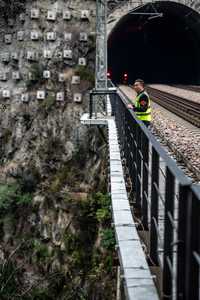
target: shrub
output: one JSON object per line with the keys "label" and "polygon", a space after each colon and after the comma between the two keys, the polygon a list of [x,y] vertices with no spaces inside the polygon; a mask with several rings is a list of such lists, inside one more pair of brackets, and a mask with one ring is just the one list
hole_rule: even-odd
{"label": "shrub", "polygon": [[21,190],[20,186],[17,184],[1,184],[0,187],[0,212],[3,212],[8,211],[17,206],[23,205],[27,205],[31,203],[32,199],[32,194],[28,193],[22,193]]}
{"label": "shrub", "polygon": [[98,209],[96,215],[98,222],[103,223],[108,220],[110,220],[110,211],[106,208],[100,208],[102,209]]}
{"label": "shrub", "polygon": [[94,195],[95,200],[97,203],[99,207],[99,209],[97,209],[96,216],[97,220],[103,225],[110,222],[111,220],[111,213],[110,209],[111,201],[110,196],[109,198],[108,194],[106,194],[98,193]]}
{"label": "shrub", "polygon": [[77,246],[78,242],[78,240],[76,236],[70,233],[66,233],[64,237],[64,241],[66,249],[67,254],[70,255],[72,254],[74,250]]}
{"label": "shrub", "polygon": [[41,178],[40,174],[36,167],[31,164],[28,169],[23,170],[21,174],[19,175],[18,176],[17,182],[20,187],[22,194],[27,194],[34,192],[36,189],[37,185],[39,182]]}
{"label": "shrub", "polygon": [[20,286],[20,282],[19,280],[21,271],[12,260],[8,259],[5,263],[1,263],[0,266],[0,299],[4,300],[15,299],[15,296],[18,292],[19,294]]}
{"label": "shrub", "polygon": [[7,210],[11,205],[17,191],[17,185],[13,185],[15,184],[11,185],[0,185],[0,210]]}
{"label": "shrub", "polygon": [[101,231],[101,246],[106,249],[109,250],[114,250],[115,243],[115,239],[114,232],[111,228],[106,228]]}
{"label": "shrub", "polygon": [[49,95],[41,102],[40,107],[42,109],[43,109],[48,112],[49,111],[50,111],[55,104],[55,96],[51,95]]}
{"label": "shrub", "polygon": [[8,128],[6,128],[3,133],[3,143],[7,144],[8,143],[10,138],[12,135],[12,131]]}
{"label": "shrub", "polygon": [[91,72],[93,71],[87,68],[89,67],[85,66],[80,66],[76,68],[75,74],[78,76],[80,76],[80,79],[83,80],[87,81],[91,83],[91,85],[94,85],[95,81],[94,72]]}
{"label": "shrub", "polygon": [[46,244],[42,244],[40,241],[36,240],[34,242],[34,246],[36,253],[38,259],[41,260],[46,260],[44,259],[50,256],[48,249],[48,246]]}
{"label": "shrub", "polygon": [[33,80],[28,80],[26,84],[28,88],[29,88],[36,84],[37,83],[41,82],[43,79],[43,67],[38,63],[33,63],[30,68],[29,71],[32,75],[33,76]]}

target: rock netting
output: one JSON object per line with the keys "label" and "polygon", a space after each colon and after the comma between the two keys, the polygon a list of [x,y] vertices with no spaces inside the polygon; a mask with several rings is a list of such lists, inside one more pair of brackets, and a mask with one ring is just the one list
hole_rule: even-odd
{"label": "rock netting", "polygon": [[[73,74],[79,72],[83,65],[92,75],[94,62],[93,58],[90,54],[94,46],[95,1],[85,1],[84,5],[79,1],[50,1],[32,2],[28,2],[23,12],[10,21],[7,19],[1,19],[0,40],[1,38],[0,49],[1,58],[0,61],[0,78],[1,82],[0,95],[2,101],[12,100],[25,102],[38,99],[37,94],[37,87],[46,92],[44,98],[53,97],[58,101],[72,102],[76,93],[85,93],[85,85],[79,81],[76,87],[72,80]],[[65,96],[63,100],[55,95],[61,91]],[[61,74],[63,74],[63,81],[59,80]]]}
{"label": "rock netting", "polygon": [[[88,131],[81,127],[79,120],[84,110],[88,109],[88,91],[94,83],[94,58],[95,38],[94,34],[95,22],[95,1],[69,1],[60,0],[56,1],[27,1],[15,17],[11,18],[1,18],[0,35],[0,132],[1,145],[0,147],[2,164],[8,171],[10,162],[16,166],[20,163],[25,165],[32,160],[42,172],[42,165],[38,154],[42,146],[47,147],[47,139],[59,139],[63,147],[60,161],[71,157],[77,143],[83,142]],[[68,147],[67,141],[71,142],[72,146]]]}

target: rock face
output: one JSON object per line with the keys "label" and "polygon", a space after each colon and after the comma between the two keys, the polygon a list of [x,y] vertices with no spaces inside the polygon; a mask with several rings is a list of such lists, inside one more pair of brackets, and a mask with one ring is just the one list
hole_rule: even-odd
{"label": "rock face", "polygon": [[[112,265],[113,242],[106,228],[110,222],[110,217],[105,220],[104,211],[108,210],[103,205],[106,195],[101,197],[95,194],[99,191],[106,193],[106,177],[105,146],[95,129],[89,129],[80,125],[80,116],[88,107],[88,92],[94,83],[95,15],[95,1],[67,1],[63,0],[21,1],[0,1],[0,162],[0,284],[2,288],[0,294],[1,299],[28,299],[112,299],[114,294],[113,272]],[[101,234],[109,240],[105,247],[100,246]],[[103,217],[99,219],[95,215],[100,215],[103,209]],[[15,276],[7,277],[10,273]]]}
{"label": "rock face", "polygon": [[[21,2],[16,1],[16,7],[21,11],[13,17],[5,16],[1,18],[1,35],[0,52],[1,56],[0,69],[0,122],[1,158],[7,170],[11,170],[9,165],[12,161],[12,167],[21,164],[25,165],[32,161],[42,170],[38,152],[44,151],[46,152],[51,142],[56,144],[60,150],[61,160],[70,158],[73,152],[78,139],[83,141],[86,130],[80,128],[79,122],[80,116],[88,105],[87,101],[88,97],[87,92],[93,82],[94,64],[94,38],[93,34],[94,24],[94,13],[95,3],[91,1],[86,1],[84,8],[80,1],[74,1],[70,4],[63,1],[43,1],[38,2],[27,1],[26,6],[22,7]],[[3,13],[8,12],[4,7]],[[59,148],[58,139],[61,144]]]}

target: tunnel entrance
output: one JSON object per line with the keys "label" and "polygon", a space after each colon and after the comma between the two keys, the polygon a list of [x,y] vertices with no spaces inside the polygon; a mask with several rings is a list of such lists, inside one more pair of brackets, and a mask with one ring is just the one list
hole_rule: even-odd
{"label": "tunnel entrance", "polygon": [[[154,2],[154,7],[159,13],[163,13],[162,17],[153,18],[148,15],[134,14],[129,14],[123,17],[117,24],[111,33],[108,39],[108,69],[111,74],[113,82],[118,83],[122,82],[125,73],[128,73],[128,82],[131,83],[137,78],[142,78],[148,83],[186,84],[200,84],[200,57],[199,53],[200,47],[200,15],[189,7],[173,2],[164,1],[160,2]],[[133,11],[140,13],[147,13],[152,12],[152,4],[149,3]]]}

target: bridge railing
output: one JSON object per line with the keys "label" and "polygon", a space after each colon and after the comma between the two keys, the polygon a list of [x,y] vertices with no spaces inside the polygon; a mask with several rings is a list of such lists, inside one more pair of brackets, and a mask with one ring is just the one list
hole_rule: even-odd
{"label": "bridge railing", "polygon": [[124,94],[119,90],[116,95],[110,95],[112,105],[118,130],[120,144],[122,155],[124,159],[129,185],[130,200],[133,202],[135,215],[139,224],[138,229],[146,232],[148,253],[148,257],[151,265],[161,267],[162,283],[160,287],[162,299],[199,299],[199,277],[200,255],[200,187],[193,184],[178,167],[175,162],[166,152],[152,134],[127,106],[128,100]]}

